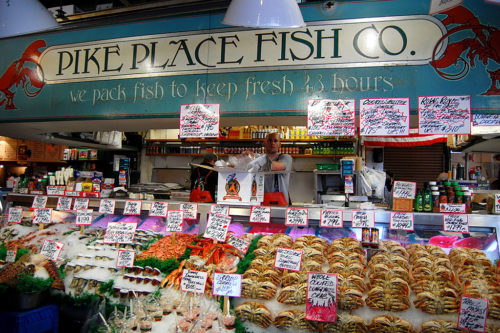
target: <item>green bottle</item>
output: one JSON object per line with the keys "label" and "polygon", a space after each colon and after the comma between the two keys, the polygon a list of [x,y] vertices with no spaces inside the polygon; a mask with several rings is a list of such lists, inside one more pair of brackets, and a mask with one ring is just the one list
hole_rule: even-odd
{"label": "green bottle", "polygon": [[428,183],[426,183],[424,184],[423,203],[423,211],[428,212],[432,212],[432,193],[431,191]]}
{"label": "green bottle", "polygon": [[417,190],[416,197],[415,195],[414,207],[414,211],[418,212],[422,212],[423,210],[423,198],[422,194],[420,190]]}

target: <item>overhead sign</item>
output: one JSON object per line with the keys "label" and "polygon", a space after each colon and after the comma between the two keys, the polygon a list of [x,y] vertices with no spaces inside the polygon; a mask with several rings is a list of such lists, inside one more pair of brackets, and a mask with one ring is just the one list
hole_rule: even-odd
{"label": "overhead sign", "polygon": [[419,124],[419,134],[470,134],[471,130],[471,96],[427,96],[418,98]]}
{"label": "overhead sign", "polygon": [[356,132],[355,117],[355,99],[316,99],[308,101],[307,132],[308,135],[341,136],[355,136]]}
{"label": "overhead sign", "polygon": [[373,98],[369,99],[360,99],[360,136],[405,136],[409,135],[410,117],[410,102],[409,98]]}
{"label": "overhead sign", "polygon": [[216,138],[219,137],[220,108],[220,104],[191,104],[187,105],[181,105],[180,109],[180,138],[199,138],[212,137]]}

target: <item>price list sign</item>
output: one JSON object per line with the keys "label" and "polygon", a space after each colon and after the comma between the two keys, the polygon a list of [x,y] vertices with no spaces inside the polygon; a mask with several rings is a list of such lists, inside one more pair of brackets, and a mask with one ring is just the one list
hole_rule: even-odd
{"label": "price list sign", "polygon": [[442,134],[446,135],[453,134],[470,134],[471,128],[471,96],[426,96],[424,97],[419,97],[419,103],[418,107],[419,113],[419,134]]}
{"label": "price list sign", "polygon": [[212,294],[218,296],[241,297],[241,290],[242,274],[230,274],[214,273],[213,278],[213,290]]}
{"label": "price list sign", "polygon": [[76,216],[76,224],[79,225],[89,225],[92,223],[93,217],[93,209],[80,209],[76,211],[77,215]]}
{"label": "price list sign", "polygon": [[342,228],[343,226],[343,211],[339,210],[329,209],[322,209],[321,212],[320,223],[320,227]]}
{"label": "price list sign", "polygon": [[46,206],[48,197],[46,196],[35,196],[32,204],[32,208],[45,208]]}
{"label": "price list sign", "polygon": [[41,249],[40,253],[50,260],[55,261],[56,261],[60,254],[64,245],[65,244],[60,242],[49,240],[45,240]]}
{"label": "price list sign", "polygon": [[250,216],[249,222],[252,223],[270,223],[271,213],[271,207],[259,206],[252,206]]}
{"label": "price list sign", "polygon": [[414,199],[415,197],[417,185],[415,182],[394,181],[393,192],[393,198],[410,199]]}
{"label": "price list sign", "polygon": [[6,254],[6,258],[5,261],[8,262],[12,263],[15,262],[16,255],[16,251],[12,250],[8,250]]}
{"label": "price list sign", "polygon": [[308,101],[307,130],[308,135],[344,136],[354,136],[356,128],[355,123],[355,99],[314,99]]}
{"label": "price list sign", "polygon": [[473,126],[500,126],[500,114],[474,114],[473,117]]}
{"label": "price list sign", "polygon": [[156,201],[151,203],[150,209],[149,216],[156,217],[165,217],[167,216],[168,208],[168,203],[166,202],[160,201]]}
{"label": "price list sign", "polygon": [[400,230],[413,231],[414,229],[414,214],[412,213],[400,212],[391,212],[390,215],[390,229],[393,230]]}
{"label": "price list sign", "polygon": [[179,210],[174,210],[172,211],[168,211],[168,214],[166,226],[166,230],[172,232],[180,232],[182,231],[183,219],[183,211]]}
{"label": "price list sign", "polygon": [[213,137],[217,138],[219,135],[220,104],[189,104],[187,105],[181,105],[180,110],[180,138],[196,138]]}
{"label": "price list sign", "polygon": [[142,202],[143,201],[137,200],[127,200],[125,203],[124,211],[124,215],[139,215],[141,214]]}
{"label": "price list sign", "polygon": [[308,226],[308,209],[306,208],[287,208],[286,215],[286,220],[285,224],[288,225]]}
{"label": "price list sign", "polygon": [[99,209],[99,213],[102,214],[107,214],[111,215],[114,214],[115,208],[116,203],[115,200],[106,199],[102,199],[100,202]]}
{"label": "price list sign", "polygon": [[225,205],[212,205],[210,208],[210,213],[215,214],[225,215],[229,215],[229,206]]}
{"label": "price list sign", "polygon": [[125,250],[120,250],[118,251],[116,267],[133,267],[135,258],[135,251]]}
{"label": "price list sign", "polygon": [[181,290],[186,292],[190,292],[202,294],[204,293],[207,279],[209,273],[194,270],[184,269],[182,274],[181,283]]}
{"label": "price list sign", "polygon": [[179,209],[183,211],[184,213],[184,219],[197,219],[198,207],[199,206],[195,203],[183,203],[179,204]]}
{"label": "price list sign", "polygon": [[278,247],[276,253],[275,261],[274,265],[276,268],[289,270],[296,271],[300,271],[302,256],[303,252],[301,250],[297,250]]}
{"label": "price list sign", "polygon": [[21,223],[22,218],[23,214],[23,209],[20,207],[12,207],[10,208],[9,208],[7,220],[8,223]]}
{"label": "price list sign", "polygon": [[214,214],[210,213],[204,235],[205,238],[211,238],[211,239],[223,242],[225,241],[231,219],[231,217],[226,215]]}
{"label": "price list sign", "polygon": [[375,226],[375,212],[373,211],[352,211],[352,227],[355,228],[374,228]]}
{"label": "price list sign", "polygon": [[34,210],[34,213],[33,224],[48,224],[52,222],[52,209],[50,208],[38,208]]}
{"label": "price list sign", "polygon": [[455,214],[444,214],[443,216],[444,230],[445,232],[468,233],[469,231],[468,221],[468,217],[467,215]]}
{"label": "price list sign", "polygon": [[75,198],[73,206],[73,210],[76,211],[79,209],[87,209],[89,204],[89,199],[87,198]]}
{"label": "price list sign", "polygon": [[337,305],[336,307],[338,278],[336,274],[322,273],[313,273],[309,272],[308,275],[306,308],[306,318],[310,320],[325,322],[336,322]]}
{"label": "price list sign", "polygon": [[72,198],[68,197],[59,197],[58,200],[56,207],[56,210],[66,211],[70,211],[71,210]]}
{"label": "price list sign", "polygon": [[120,222],[109,222],[105,233],[103,243],[110,243],[129,244],[133,243],[134,235],[135,237],[135,231],[138,223]]}
{"label": "price list sign", "polygon": [[236,249],[244,253],[246,253],[250,244],[250,243],[239,238],[233,235],[229,235],[227,242],[227,244],[231,245]]}
{"label": "price list sign", "polygon": [[360,99],[360,136],[405,136],[409,135],[409,130],[410,108],[409,98],[373,98],[369,99]]}
{"label": "price list sign", "polygon": [[458,328],[463,329],[467,329],[474,332],[485,332],[486,328],[486,322],[488,310],[488,300],[462,296],[459,314],[458,323]]}

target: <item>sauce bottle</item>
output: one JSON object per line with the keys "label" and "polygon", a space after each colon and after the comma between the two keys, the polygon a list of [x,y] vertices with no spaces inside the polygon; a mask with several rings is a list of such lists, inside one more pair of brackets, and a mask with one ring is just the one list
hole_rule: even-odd
{"label": "sauce bottle", "polygon": [[423,201],[423,211],[427,212],[431,212],[432,210],[432,193],[427,182],[424,186]]}
{"label": "sauce bottle", "polygon": [[422,194],[420,189],[417,189],[417,192],[415,197],[414,206],[414,211],[421,212],[423,211],[423,199]]}

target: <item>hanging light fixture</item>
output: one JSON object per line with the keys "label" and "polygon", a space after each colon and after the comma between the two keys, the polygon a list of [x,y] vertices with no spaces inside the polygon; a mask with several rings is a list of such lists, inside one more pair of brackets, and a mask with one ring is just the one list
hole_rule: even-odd
{"label": "hanging light fixture", "polygon": [[306,26],[296,0],[232,0],[221,23],[228,25],[261,28],[294,28]]}
{"label": "hanging light fixture", "polygon": [[37,0],[0,0],[0,38],[8,37],[47,30],[58,27],[59,26],[56,20],[48,10]]}

